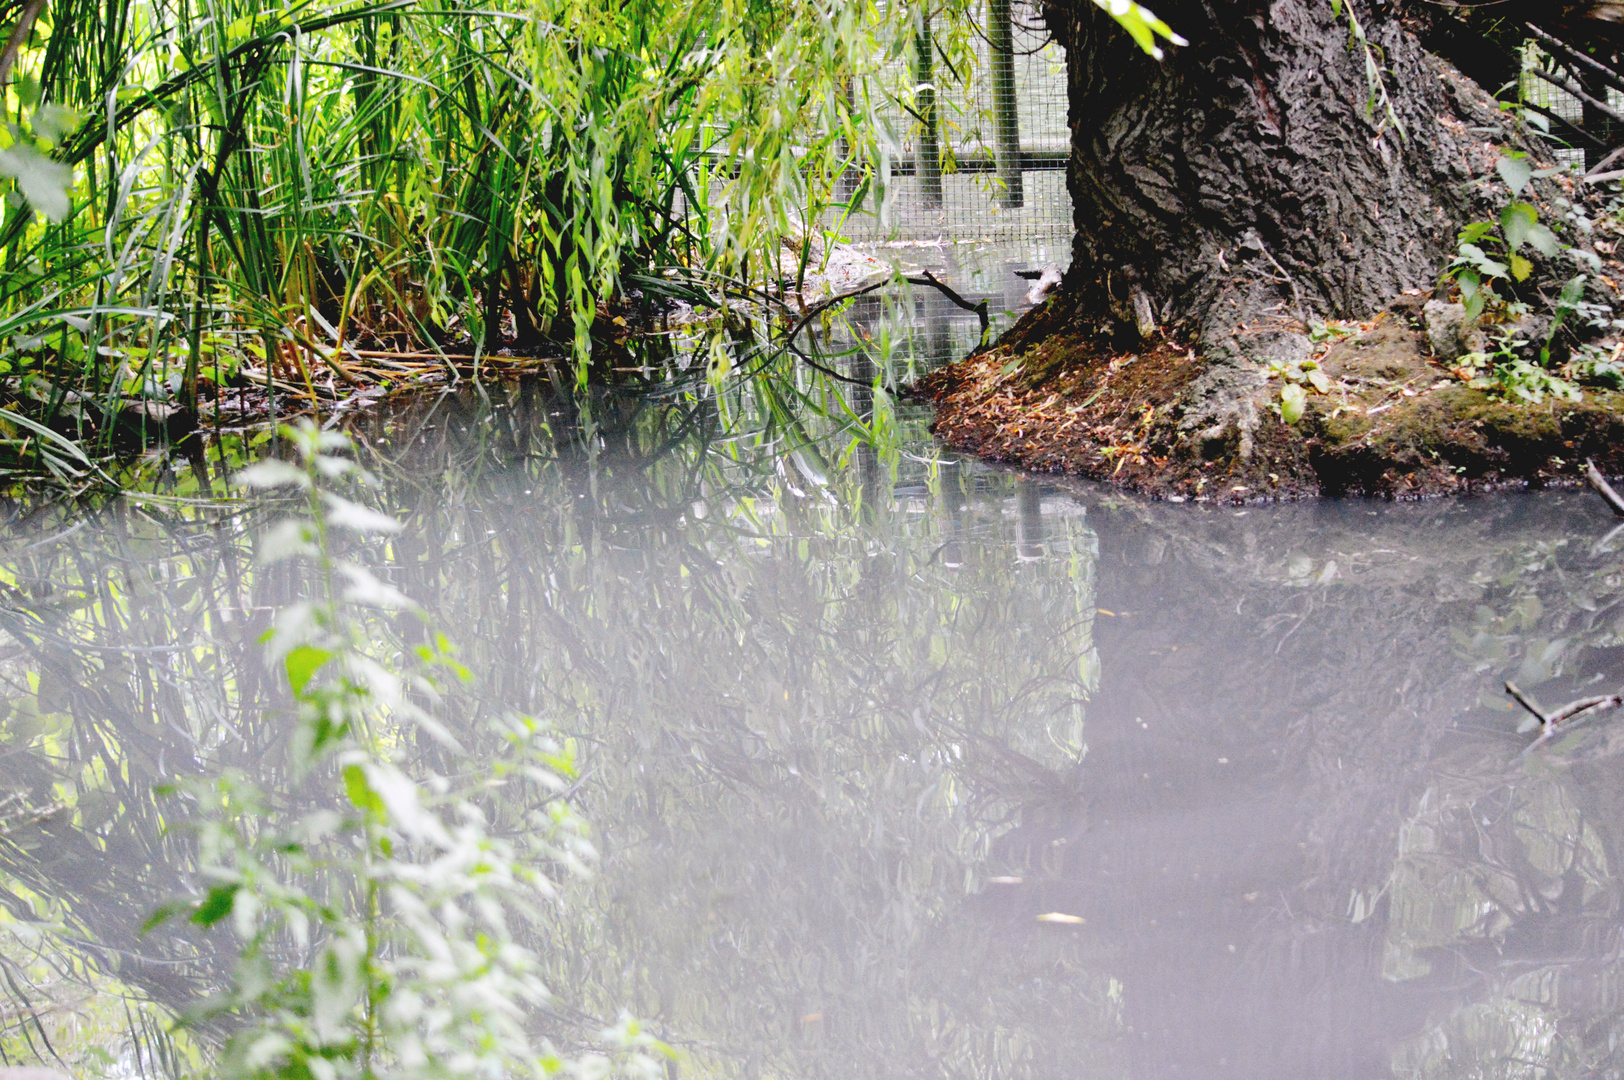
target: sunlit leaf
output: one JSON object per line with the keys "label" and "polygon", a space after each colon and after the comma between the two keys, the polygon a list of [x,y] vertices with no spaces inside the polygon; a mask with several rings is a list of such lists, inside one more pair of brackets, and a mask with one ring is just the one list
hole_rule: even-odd
{"label": "sunlit leaf", "polygon": [[322,495],[330,525],[363,534],[378,533],[395,533],[400,531],[401,525],[394,518],[329,492]]}
{"label": "sunlit leaf", "polygon": [[1537,209],[1525,202],[1512,202],[1501,213],[1501,227],[1510,251],[1515,252],[1527,241],[1530,233],[1539,223]]}
{"label": "sunlit leaf", "polygon": [[245,486],[263,489],[272,489],[289,486],[308,488],[311,483],[306,473],[287,462],[272,458],[267,458],[237,473],[234,480]]}
{"label": "sunlit leaf", "polygon": [[72,168],[46,156],[24,141],[0,151],[0,174],[16,179],[18,189],[31,205],[52,221],[60,222],[66,219],[71,209],[69,190],[73,181]]}
{"label": "sunlit leaf", "polygon": [[1280,406],[1282,419],[1289,424],[1295,424],[1303,415],[1307,402],[1307,393],[1305,388],[1299,384],[1290,383],[1282,388],[1280,396],[1281,402]]}
{"label": "sunlit leaf", "polygon": [[317,670],[332,659],[334,655],[331,651],[306,644],[302,644],[289,651],[284,660],[284,664],[291,688],[295,694],[302,694]]}

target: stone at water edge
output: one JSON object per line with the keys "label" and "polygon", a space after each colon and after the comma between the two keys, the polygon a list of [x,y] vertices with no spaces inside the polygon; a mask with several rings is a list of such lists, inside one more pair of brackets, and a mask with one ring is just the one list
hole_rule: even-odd
{"label": "stone at water edge", "polygon": [[1051,294],[1061,283],[1063,274],[1058,265],[1051,262],[1036,271],[1017,271],[1017,276],[1027,279],[1035,279],[1027,294],[1027,302],[1034,305],[1039,304]]}

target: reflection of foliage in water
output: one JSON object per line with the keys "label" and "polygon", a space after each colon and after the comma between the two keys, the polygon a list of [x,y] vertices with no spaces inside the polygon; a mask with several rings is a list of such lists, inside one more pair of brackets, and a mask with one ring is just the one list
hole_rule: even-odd
{"label": "reflection of foliage in water", "polygon": [[[478,680],[446,703],[459,731],[513,708],[537,714],[572,736],[585,778],[571,796],[603,838],[604,864],[541,948],[562,996],[547,1024],[562,1040],[583,1041],[628,1006],[706,1073],[1123,1074],[1122,1019],[1150,980],[1117,926],[1031,934],[1033,909],[998,908],[996,875],[1048,882],[1075,871],[1051,840],[1138,771],[1108,767],[1254,749],[1259,785],[1290,782],[1302,834],[1239,833],[1308,854],[1288,863],[1278,914],[1247,884],[1228,915],[1268,950],[1366,927],[1389,951],[1388,975],[1469,1003],[1435,1015],[1395,1060],[1410,1074],[1455,1075],[1449,1062],[1479,1061],[1484,1075],[1517,1075],[1515,1060],[1602,1067],[1619,974],[1611,956],[1621,810],[1593,756],[1532,776],[1518,771],[1506,710],[1482,721],[1505,735],[1449,742],[1450,701],[1498,700],[1496,681],[1563,641],[1546,693],[1554,701],[1616,656],[1617,556],[1574,538],[1575,512],[1519,523],[1510,502],[1436,510],[1437,521],[1371,527],[1361,506],[1296,527],[1287,512],[1239,517],[1127,506],[1087,515],[1028,484],[920,454],[919,421],[877,389],[839,387],[804,375],[655,407],[604,396],[582,412],[523,385],[481,407],[449,397],[358,431],[385,480],[378,505],[407,523],[385,557],[355,553],[449,629]],[[47,511],[11,541],[2,618],[19,645],[0,670],[12,685],[0,786],[63,812],[19,829],[3,864],[20,911],[39,896],[104,949],[85,953],[162,1002],[182,1000],[221,970],[209,948],[133,932],[154,902],[185,886],[186,849],[167,837],[148,790],[157,779],[233,764],[278,784],[286,703],[257,658],[269,611],[307,593],[296,574],[252,568],[246,554],[263,512],[137,498],[88,521]],[[1111,724],[1093,642],[1101,523],[1143,514],[1111,541],[1111,565],[1143,562],[1134,603],[1148,629],[1110,654],[1105,683],[1131,669],[1160,695],[1154,742],[1111,745]],[[367,633],[386,652],[419,643],[416,620],[377,618]],[[1156,602],[1211,609],[1166,631],[1149,628]],[[862,380],[873,376],[862,332],[834,360]],[[1204,626],[1236,637],[1207,641],[1157,636]]]}
{"label": "reflection of foliage in water", "polygon": [[[1011,825],[1034,784],[1056,785],[1081,754],[1081,701],[1092,678],[1092,536],[1074,519],[1050,539],[1054,559],[1019,564],[1007,547],[963,543],[963,531],[1005,530],[1000,503],[968,507],[958,471],[883,460],[863,443],[851,447],[852,466],[821,489],[793,458],[649,462],[629,432],[598,453],[525,481],[523,528],[465,548],[400,559],[412,592],[435,591],[437,607],[482,645],[478,667],[504,699],[557,716],[567,708],[597,749],[582,756],[595,781],[585,793],[587,815],[606,830],[602,914],[574,927],[555,985],[600,988],[599,1011],[629,1001],[674,1040],[725,1040],[715,1051],[766,1067],[786,1054],[804,1071],[888,1055],[975,1060],[1002,1068],[1033,1052],[1034,1032],[971,1035],[1027,1025],[976,993],[973,1000],[941,1001],[933,966],[972,963],[980,942],[953,949],[953,913],[994,835]],[[514,479],[500,476],[485,498],[469,498],[470,485],[427,485],[408,518],[420,536],[477,536],[504,516]],[[475,589],[446,578],[443,567],[453,559],[479,560]],[[752,1031],[781,1036],[758,1046],[729,1043]],[[880,959],[910,958],[893,974]],[[607,508],[589,493],[615,492]]]}
{"label": "reflection of foliage in water", "polygon": [[[486,412],[448,401],[372,434],[375,463],[389,475],[381,506],[407,521],[386,562],[353,553],[425,604],[462,644],[479,689],[448,701],[463,726],[508,706],[536,712],[575,736],[588,779],[575,796],[606,838],[606,870],[554,941],[552,982],[582,1011],[554,1019],[577,1038],[627,1004],[717,1068],[843,1060],[887,1050],[999,1068],[1054,1053],[1010,1000],[965,990],[957,968],[975,958],[1001,986],[1018,970],[1089,981],[1068,946],[995,948],[955,914],[994,836],[1016,824],[1035,787],[1061,799],[1082,749],[1082,703],[1092,679],[1092,539],[1081,519],[1063,519],[1022,542],[1050,553],[1030,562],[984,540],[1014,529],[997,489],[865,440],[821,443],[827,474],[785,424],[730,443],[712,406],[627,411],[601,401],[585,444],[555,403],[521,389]],[[270,789],[283,783],[286,700],[261,665],[256,644],[271,611],[308,592],[308,583],[286,569],[254,568],[246,555],[258,513],[135,500],[114,505],[88,525],[40,521],[8,558],[7,628],[15,639],[3,784],[65,808],[17,833],[4,868],[15,901],[48,896],[51,913],[103,947],[88,954],[158,1000],[180,1003],[223,970],[211,944],[136,931],[155,903],[189,887],[187,846],[168,833],[153,785],[224,766],[253,770]],[[740,1014],[766,1011],[791,1040],[739,1046]],[[416,643],[416,621],[377,617],[367,631],[384,650]],[[873,978],[876,957],[911,957],[895,977]],[[732,414],[773,417],[771,403],[732,401]],[[861,420],[885,417],[887,405],[859,400]],[[686,439],[711,431],[710,450]]]}
{"label": "reflection of foliage in water", "polygon": [[[1624,971],[1617,922],[1624,899],[1617,873],[1620,805],[1603,778],[1620,747],[1618,733],[1610,729],[1578,733],[1535,757],[1507,766],[1502,758],[1451,761],[1418,799],[1400,832],[1398,859],[1386,888],[1390,907],[1383,975],[1394,980],[1476,977],[1482,988],[1475,1000],[1439,1017],[1394,1057],[1400,1075],[1514,1077],[1616,1075],[1622,1063],[1617,1047],[1624,1030]],[[1608,691],[1620,682],[1619,646],[1624,644],[1624,565],[1614,540],[1576,536],[1532,541],[1483,556],[1446,599],[1469,611],[1453,631],[1457,651],[1485,678],[1481,702],[1503,716],[1511,707],[1494,692],[1507,677],[1558,702],[1572,689],[1601,682]]]}
{"label": "reflection of foliage in water", "polygon": [[1454,777],[1428,789],[1401,831],[1399,858],[1388,886],[1390,911],[1383,976],[1396,981],[1474,974],[1483,985],[1475,1000],[1443,1016],[1397,1053],[1396,1062],[1402,1075],[1458,1076],[1465,1067],[1483,1076],[1595,1075],[1618,1066],[1614,1045],[1620,1020],[1617,918],[1621,898],[1604,835],[1579,801],[1585,797],[1562,775],[1540,767],[1526,777]]}

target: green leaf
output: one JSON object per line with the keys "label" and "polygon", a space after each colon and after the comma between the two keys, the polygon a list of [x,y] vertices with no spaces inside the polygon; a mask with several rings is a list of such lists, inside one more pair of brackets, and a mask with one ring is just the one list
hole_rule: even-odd
{"label": "green leaf", "polygon": [[1501,225],[1509,250],[1515,252],[1527,241],[1531,232],[1539,223],[1537,210],[1531,205],[1525,202],[1513,202],[1501,212]]}
{"label": "green leaf", "polygon": [[73,180],[71,168],[42,154],[29,143],[23,142],[0,151],[0,174],[14,178],[19,191],[29,203],[53,222],[60,222],[66,219],[71,208],[69,193]]}
{"label": "green leaf", "polygon": [[1486,277],[1505,277],[1508,272],[1508,266],[1488,256],[1481,248],[1471,244],[1462,244],[1459,249],[1460,257],[1479,270]]}
{"label": "green leaf", "polygon": [[311,485],[309,478],[305,472],[287,462],[272,458],[268,458],[237,473],[234,478],[236,482],[251,487],[269,489],[285,486],[307,488]]}
{"label": "green leaf", "polygon": [[190,921],[195,924],[206,927],[211,925],[230,914],[236,895],[240,888],[239,883],[229,883],[214,886],[190,916]]}
{"label": "green leaf", "polygon": [[1511,190],[1513,197],[1519,197],[1533,176],[1533,169],[1521,155],[1503,157],[1497,164],[1497,172]]}
{"label": "green leaf", "polygon": [[1307,392],[1303,386],[1296,384],[1287,384],[1281,390],[1281,417],[1287,424],[1295,424],[1301,417],[1306,407],[1307,399]]}
{"label": "green leaf", "polygon": [[79,111],[69,106],[56,103],[39,106],[30,117],[30,124],[35,134],[40,138],[54,144],[61,143],[64,136],[72,134],[80,126],[81,118]]}
{"label": "green leaf", "polygon": [[1487,237],[1493,232],[1494,226],[1492,222],[1480,221],[1469,224],[1461,230],[1458,236],[1458,242],[1462,244],[1476,244]]}
{"label": "green leaf", "polygon": [[170,902],[159,906],[142,925],[140,933],[143,935],[162,925],[188,909],[189,905],[181,902]]}
{"label": "green leaf", "polygon": [[1315,368],[1306,372],[1309,383],[1320,393],[1328,393],[1331,387],[1330,380],[1322,370]]}
{"label": "green leaf", "polygon": [[1524,256],[1520,254],[1512,254],[1509,260],[1511,277],[1518,282],[1525,281],[1532,274],[1533,268],[1532,263]]}
{"label": "green leaf", "polygon": [[343,776],[347,795],[352,803],[375,819],[382,819],[385,815],[385,808],[382,799],[372,787],[363,768],[355,763],[344,767]]}
{"label": "green leaf", "polygon": [[1530,231],[1527,237],[1528,244],[1541,254],[1547,257],[1554,257],[1560,253],[1562,246],[1556,235],[1546,225],[1538,224]]}
{"label": "green leaf", "polygon": [[1133,38],[1142,50],[1158,60],[1163,59],[1163,52],[1155,42],[1159,35],[1176,45],[1186,45],[1187,41],[1172,31],[1171,27],[1159,18],[1149,9],[1130,0],[1095,0],[1096,4],[1110,14]]}
{"label": "green leaf", "polygon": [[299,645],[289,652],[284,662],[291,688],[296,695],[302,694],[316,671],[335,656],[332,652],[309,645]]}

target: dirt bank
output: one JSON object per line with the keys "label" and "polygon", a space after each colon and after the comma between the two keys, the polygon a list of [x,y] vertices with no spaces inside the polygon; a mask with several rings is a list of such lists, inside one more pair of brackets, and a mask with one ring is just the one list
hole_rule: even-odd
{"label": "dirt bank", "polygon": [[1312,358],[1328,385],[1322,391],[1309,386],[1302,416],[1293,424],[1282,419],[1279,399],[1284,380],[1259,368],[1254,385],[1240,393],[1245,422],[1197,430],[1184,422],[1191,389],[1212,372],[1200,356],[1171,339],[1139,352],[1121,352],[1069,327],[1063,299],[1030,311],[995,347],[928,376],[918,391],[939,409],[932,430],[950,446],[1033,471],[1085,476],[1165,498],[1246,502],[1346,494],[1415,497],[1521,485],[1554,486],[1580,482],[1587,457],[1612,476],[1624,472],[1624,393],[1589,387],[1577,403],[1548,396],[1537,404],[1476,389],[1432,354],[1421,316],[1423,297],[1409,295],[1369,323],[1336,328],[1347,333],[1316,345]]}

